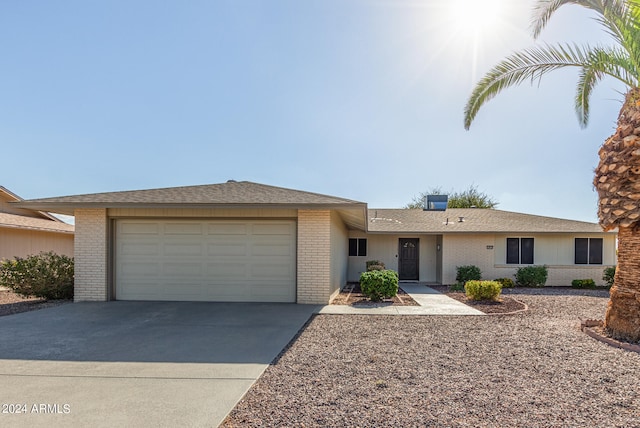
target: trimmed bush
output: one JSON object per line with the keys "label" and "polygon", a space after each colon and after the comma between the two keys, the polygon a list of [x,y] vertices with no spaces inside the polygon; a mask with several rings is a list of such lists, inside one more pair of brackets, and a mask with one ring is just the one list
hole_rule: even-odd
{"label": "trimmed bush", "polygon": [[460,291],[464,291],[464,284],[460,283],[456,283],[449,286],[449,288],[450,291],[456,291],[454,292]]}
{"label": "trimmed bush", "polygon": [[572,288],[578,288],[582,289],[587,288],[591,289],[596,287],[595,281],[592,279],[574,279],[571,284]]}
{"label": "trimmed bush", "polygon": [[513,288],[514,286],[515,285],[513,280],[509,278],[498,278],[493,281],[495,281],[501,284],[502,288]]}
{"label": "trimmed bush", "polygon": [[614,267],[608,267],[604,269],[602,278],[606,283],[608,287],[611,287],[614,283],[614,279],[616,270],[616,266],[612,266]]}
{"label": "trimmed bush", "polygon": [[7,287],[16,293],[25,296],[33,296],[48,299],[72,299],[74,288],[74,263],[73,258],[51,252],[42,252],[37,255],[31,255],[24,258],[18,257],[14,260],[4,260],[0,262],[0,285]]}
{"label": "trimmed bush", "polygon": [[474,265],[467,265],[463,266],[456,266],[456,281],[459,283],[465,284],[466,282],[474,280],[481,280],[481,276],[482,274],[480,268]]}
{"label": "trimmed bush", "polygon": [[502,290],[502,285],[496,281],[483,281],[473,280],[467,282],[464,287],[466,296],[470,299],[475,300],[498,300]]}
{"label": "trimmed bush", "polygon": [[377,271],[386,270],[385,265],[382,261],[376,260],[371,260],[366,262],[366,265],[367,271]]}
{"label": "trimmed bush", "polygon": [[546,266],[525,266],[517,269],[515,276],[516,280],[516,285],[523,287],[541,287],[545,285],[548,275],[548,271]]}
{"label": "trimmed bush", "polygon": [[385,298],[390,298],[398,294],[398,275],[395,271],[389,270],[373,270],[361,274],[360,279],[360,287],[363,294],[373,301],[379,301]]}

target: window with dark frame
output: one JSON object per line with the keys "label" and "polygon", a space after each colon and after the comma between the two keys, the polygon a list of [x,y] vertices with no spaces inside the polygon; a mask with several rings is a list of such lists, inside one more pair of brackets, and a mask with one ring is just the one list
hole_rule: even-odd
{"label": "window with dark frame", "polygon": [[534,238],[507,238],[506,257],[506,264],[534,264]]}
{"label": "window with dark frame", "polygon": [[603,238],[575,238],[575,264],[603,264]]}
{"label": "window with dark frame", "polygon": [[367,256],[367,239],[361,238],[349,238],[349,256]]}

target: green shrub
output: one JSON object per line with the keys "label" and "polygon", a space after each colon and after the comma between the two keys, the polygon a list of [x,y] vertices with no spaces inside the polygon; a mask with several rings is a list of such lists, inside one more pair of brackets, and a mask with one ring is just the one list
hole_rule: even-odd
{"label": "green shrub", "polygon": [[395,271],[389,270],[375,270],[362,273],[360,277],[360,287],[363,294],[373,301],[379,301],[385,298],[389,298],[395,296],[398,291],[398,275]]}
{"label": "green shrub", "polygon": [[589,288],[591,289],[596,287],[595,281],[592,279],[574,279],[571,284],[572,288]]}
{"label": "green shrub", "polygon": [[464,291],[464,284],[460,283],[455,283],[457,284],[450,285],[449,289],[451,290],[449,291]]}
{"label": "green shrub", "polygon": [[612,267],[608,267],[604,269],[602,278],[606,283],[608,287],[609,287],[613,286],[616,269],[616,265]]}
{"label": "green shrub", "polygon": [[74,273],[74,263],[73,258],[51,252],[42,252],[37,255],[31,255],[24,258],[18,257],[14,260],[4,260],[0,262],[0,284],[23,296],[34,296],[47,299],[73,299]]}
{"label": "green shrub", "polygon": [[508,278],[498,278],[494,280],[502,285],[502,288],[513,288],[514,286],[514,282],[512,279]]}
{"label": "green shrub", "polygon": [[457,266],[456,269],[457,273],[456,274],[456,281],[460,283],[464,284],[468,281],[475,280],[481,280],[481,276],[482,274],[480,268],[474,265],[467,265],[465,266]]}
{"label": "green shrub", "polygon": [[467,282],[464,287],[465,291],[467,297],[473,300],[497,300],[501,294],[502,286],[498,281],[483,281],[473,280]]}
{"label": "green shrub", "polygon": [[366,265],[367,271],[377,271],[386,270],[385,265],[382,261],[376,260],[371,260],[366,262]]}
{"label": "green shrub", "polygon": [[515,276],[516,280],[516,285],[524,287],[540,287],[544,286],[547,280],[548,275],[548,271],[546,266],[525,266],[517,269]]}

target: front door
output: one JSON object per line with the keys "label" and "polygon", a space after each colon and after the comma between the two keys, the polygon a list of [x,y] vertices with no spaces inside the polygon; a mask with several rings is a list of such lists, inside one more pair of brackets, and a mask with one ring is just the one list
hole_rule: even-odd
{"label": "front door", "polygon": [[419,280],[419,238],[400,238],[399,243],[399,280]]}

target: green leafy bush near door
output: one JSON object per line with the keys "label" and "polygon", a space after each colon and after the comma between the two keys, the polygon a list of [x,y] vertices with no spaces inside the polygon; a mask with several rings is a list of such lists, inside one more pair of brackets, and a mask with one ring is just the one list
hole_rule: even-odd
{"label": "green leafy bush near door", "polygon": [[383,299],[393,297],[397,295],[399,282],[398,275],[395,271],[389,270],[371,270],[373,271],[363,272],[360,277],[360,287],[363,294],[373,301],[380,301]]}

